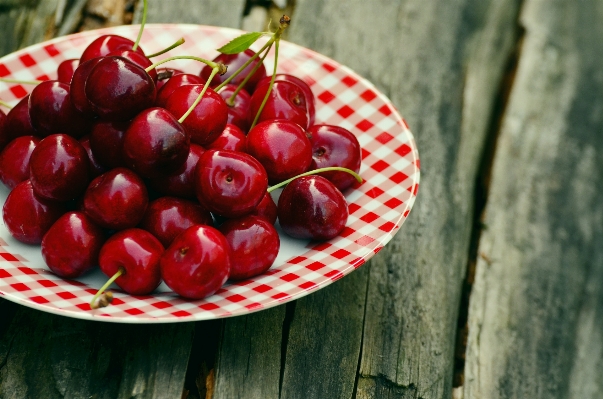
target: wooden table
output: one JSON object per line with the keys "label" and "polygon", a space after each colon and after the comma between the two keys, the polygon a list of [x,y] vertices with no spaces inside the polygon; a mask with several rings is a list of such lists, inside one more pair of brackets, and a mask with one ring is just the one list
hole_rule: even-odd
{"label": "wooden table", "polygon": [[[603,63],[603,2],[595,0],[294,0],[285,11],[293,20],[286,39],[327,55],[359,72],[390,98],[408,122],[419,146],[422,170],[419,197],[406,224],[385,249],[359,270],[330,286],[300,300],[254,314],[222,320],[162,325],[121,325],[75,320],[40,312],[0,300],[0,397],[7,398],[484,398],[603,398]],[[13,1],[1,0],[2,53],[79,29],[127,22],[131,0]],[[183,22],[258,29],[264,26],[265,9],[246,7],[244,0],[149,0],[149,22]]]}

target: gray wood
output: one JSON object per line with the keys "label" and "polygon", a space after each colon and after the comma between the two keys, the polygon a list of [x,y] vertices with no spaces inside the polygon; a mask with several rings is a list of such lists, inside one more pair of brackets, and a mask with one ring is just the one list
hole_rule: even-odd
{"label": "gray wood", "polygon": [[574,2],[527,0],[523,6],[520,21],[525,30],[519,65],[498,141],[485,220],[487,228],[481,236],[475,284],[471,298],[464,398],[599,398],[603,396],[603,289],[603,218],[601,156],[603,152],[603,30],[599,22],[603,17],[603,5],[597,0]]}
{"label": "gray wood", "polygon": [[[245,0],[171,0],[167,1],[161,0],[148,0],[148,5],[147,22],[152,23],[185,23],[240,28],[245,4]],[[141,19],[142,1],[139,1],[135,17],[135,21],[139,23]]]}

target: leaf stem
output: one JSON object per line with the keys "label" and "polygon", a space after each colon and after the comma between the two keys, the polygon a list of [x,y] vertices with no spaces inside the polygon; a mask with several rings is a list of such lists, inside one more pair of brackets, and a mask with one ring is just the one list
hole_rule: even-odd
{"label": "leaf stem", "polygon": [[27,84],[36,85],[42,82],[43,81],[35,80],[23,80],[8,78],[0,78],[0,82],[10,83],[23,84]]}
{"label": "leaf stem", "polygon": [[161,55],[181,45],[185,42],[185,39],[184,38],[180,38],[180,39],[168,47],[155,53],[146,56],[149,58],[155,57],[159,55]]}
{"label": "leaf stem", "polygon": [[147,0],[143,0],[143,12],[141,24],[138,34],[137,38],[132,48],[132,51],[136,51],[138,47],[139,43],[141,39],[145,24],[146,24],[147,13],[148,3],[147,5]]}
{"label": "leaf stem", "polygon": [[239,92],[243,89],[246,84],[255,73],[260,67],[263,63],[271,48],[271,46],[269,46],[261,57],[259,61],[245,78],[239,85],[227,101],[227,105],[234,106],[234,101]]}
{"label": "leaf stem", "polygon": [[238,75],[259,56],[259,54],[267,48],[271,46],[274,41],[274,35],[266,43],[263,47],[248,60],[238,69],[214,89],[218,91],[227,84]]}
{"label": "leaf stem", "polygon": [[144,69],[147,73],[153,69],[164,63],[175,60],[182,59],[186,59],[195,60],[206,64],[213,68],[215,68],[221,64],[219,64],[199,57],[191,56],[174,56],[162,60],[155,63]]}
{"label": "leaf stem", "polygon": [[93,309],[99,308],[96,302],[99,296],[103,294],[106,289],[118,278],[123,274],[125,273],[125,269],[121,266],[116,273],[99,289],[90,302],[90,307]]}
{"label": "leaf stem", "polygon": [[300,177],[312,175],[317,174],[322,172],[335,171],[339,171],[346,172],[354,176],[359,183],[364,182],[361,176],[352,170],[347,168],[334,166],[332,167],[326,167],[313,170],[300,174],[277,184],[268,188],[267,190],[268,194],[278,188],[282,187],[288,184],[294,180]]}
{"label": "leaf stem", "polygon": [[194,109],[201,101],[205,93],[209,87],[211,82],[216,74],[218,73],[220,68],[218,64],[217,66],[213,68],[211,73],[207,81],[203,86],[202,90],[194,102],[189,108],[186,112],[177,122],[182,123]]}
{"label": "leaf stem", "polygon": [[3,106],[7,108],[12,109],[13,107],[12,105],[4,101],[0,100],[0,106]]}

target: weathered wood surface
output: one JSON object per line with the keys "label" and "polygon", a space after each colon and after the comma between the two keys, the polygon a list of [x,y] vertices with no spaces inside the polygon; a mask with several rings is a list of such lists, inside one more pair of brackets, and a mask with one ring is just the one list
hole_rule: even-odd
{"label": "weathered wood surface", "polygon": [[[402,230],[370,263],[335,284],[292,303],[247,316],[215,321],[156,326],[102,324],[53,316],[0,300],[0,397],[197,398],[447,398],[453,395],[475,398],[518,397],[601,397],[603,390],[601,316],[603,311],[601,242],[600,163],[603,93],[602,4],[589,0],[577,4],[554,0],[347,0],[299,0],[287,2],[293,22],[286,38],[336,59],[373,82],[399,108],[416,136],[422,164],[421,187],[416,205]],[[16,1],[0,0],[0,20],[5,30],[0,42],[2,54],[74,29],[140,21],[140,3],[124,0]],[[181,22],[264,29],[260,1],[227,0],[149,0],[148,22]],[[468,264],[475,264],[475,253],[480,253],[469,312],[468,345],[463,383],[463,346],[456,347],[458,324],[465,335],[462,295]],[[495,153],[485,223],[477,252],[476,195],[478,177],[489,177],[489,156]],[[516,79],[507,78],[517,44],[521,42]],[[455,371],[462,386],[452,391]],[[255,4],[252,18],[242,15]]]}

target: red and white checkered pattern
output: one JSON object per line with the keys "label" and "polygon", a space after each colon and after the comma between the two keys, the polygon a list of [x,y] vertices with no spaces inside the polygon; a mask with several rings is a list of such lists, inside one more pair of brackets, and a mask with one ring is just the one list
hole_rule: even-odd
{"label": "red and white checkered pattern", "polygon": [[[290,43],[281,42],[279,56],[279,72],[294,74],[309,83],[317,100],[317,123],[326,123],[342,126],[356,134],[362,147],[363,164],[361,170],[364,183],[346,192],[350,214],[347,226],[340,236],[328,242],[312,243],[292,239],[281,234],[282,242],[281,251],[274,266],[265,274],[246,281],[228,284],[214,295],[203,300],[183,300],[164,287],[154,295],[134,297],[115,290],[115,299],[109,307],[91,311],[88,304],[103,278],[68,281],[57,277],[47,270],[39,254],[39,247],[22,245],[10,237],[4,225],[0,226],[0,295],[9,300],[47,312],[84,319],[129,323],[175,322],[218,318],[244,314],[281,304],[301,297],[330,284],[361,266],[389,241],[405,221],[416,198],[419,181],[419,160],[415,141],[407,125],[387,98],[376,90],[374,86],[347,68],[317,53]],[[85,46],[98,36],[111,33],[135,39],[138,26],[125,26],[76,34],[35,45],[0,59],[0,76],[26,80],[55,78],[57,65],[66,58],[78,58]],[[182,36],[187,40],[185,44],[163,56],[188,54],[210,59],[217,55],[216,49],[242,32],[231,29],[190,25],[147,25],[140,45],[149,53],[166,47]],[[15,103],[32,88],[22,85],[0,83],[0,99]],[[167,64],[195,74],[201,67],[196,61],[180,60]],[[274,61],[268,56],[266,64],[270,72]]]}

